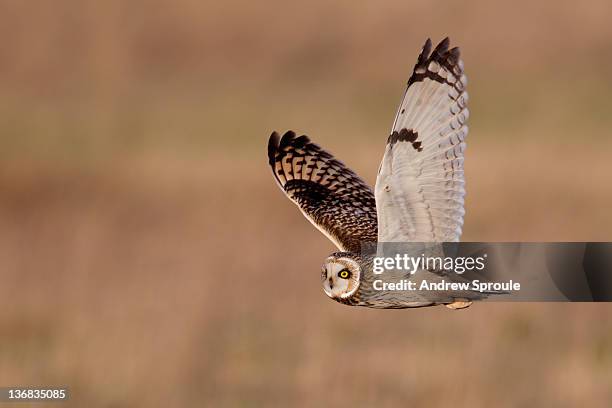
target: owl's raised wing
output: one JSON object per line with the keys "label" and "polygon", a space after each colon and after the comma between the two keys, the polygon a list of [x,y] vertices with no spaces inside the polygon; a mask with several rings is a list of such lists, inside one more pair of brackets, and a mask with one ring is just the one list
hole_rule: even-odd
{"label": "owl's raised wing", "polygon": [[376,242],[377,234],[377,220],[375,199],[372,190],[361,178],[330,154],[315,144],[305,135],[297,137],[294,132],[288,131],[280,138],[275,131],[270,137],[268,147],[269,164],[279,186],[292,201],[297,205],[308,220],[333,242],[341,251],[360,252],[362,242]]}
{"label": "owl's raised wing", "polygon": [[375,192],[378,210],[379,242],[435,242],[458,241],[462,230],[464,210],[464,172],[463,167],[465,140],[468,130],[465,124],[468,117],[466,86],[467,82],[458,48],[449,49],[449,39],[445,38],[431,53],[432,45],[431,40],[427,40],[415,66],[396,116],[377,178]]}

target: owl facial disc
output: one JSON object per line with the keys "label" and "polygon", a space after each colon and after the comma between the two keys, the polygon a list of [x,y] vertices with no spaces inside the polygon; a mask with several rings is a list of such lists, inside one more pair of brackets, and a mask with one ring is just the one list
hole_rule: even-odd
{"label": "owl facial disc", "polygon": [[324,291],[329,297],[345,299],[351,297],[357,290],[359,286],[361,269],[359,265],[355,260],[345,257],[336,257],[332,255],[325,260],[322,269],[322,282]]}

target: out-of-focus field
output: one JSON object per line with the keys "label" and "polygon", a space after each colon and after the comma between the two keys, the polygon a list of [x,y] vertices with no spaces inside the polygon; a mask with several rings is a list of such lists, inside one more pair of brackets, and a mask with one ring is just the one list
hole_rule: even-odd
{"label": "out-of-focus field", "polygon": [[265,152],[269,132],[291,128],[308,134],[373,183],[387,133],[412,65],[426,36],[438,40],[447,34],[462,47],[468,75],[471,113],[466,164],[468,187],[464,240],[533,241],[612,241],[611,129],[612,7],[608,1],[568,2],[471,2],[469,6],[438,1],[369,3],[313,1],[305,5],[248,2],[206,3],[194,1],[104,2],[64,0],[37,4],[9,0],[0,5],[0,85],[3,91],[0,100],[0,386],[69,386],[73,396],[67,406],[110,407],[157,406],[386,406],[609,407],[612,403],[612,307],[606,304],[479,304],[460,312],[443,308],[391,311],[346,308],[324,297],[319,280],[320,263],[333,248],[277,189],[267,167]]}

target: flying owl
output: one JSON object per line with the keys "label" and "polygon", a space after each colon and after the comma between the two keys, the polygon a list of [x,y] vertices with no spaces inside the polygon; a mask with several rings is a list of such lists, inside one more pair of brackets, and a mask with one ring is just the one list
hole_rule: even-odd
{"label": "flying owl", "polygon": [[[411,298],[373,289],[372,258],[361,254],[362,243],[375,242],[453,242],[459,240],[462,230],[464,211],[464,150],[468,128],[466,124],[469,114],[467,107],[468,95],[465,89],[467,83],[459,48],[449,48],[450,39],[446,38],[433,49],[431,39],[426,41],[418,58],[395,118],[378,173],[374,191],[354,172],[304,135],[298,137],[292,130],[280,137],[275,131],[269,138],[268,149],[269,164],[277,183],[290,200],[296,204],[307,219],[336,245],[341,252],[335,252],[325,260],[321,274],[324,292],[331,298],[343,304],[379,308],[401,308],[430,306],[443,304],[451,308],[464,308],[483,295],[475,292],[441,293],[435,298],[415,295]],[[450,278],[446,271],[423,271],[434,279]]]}

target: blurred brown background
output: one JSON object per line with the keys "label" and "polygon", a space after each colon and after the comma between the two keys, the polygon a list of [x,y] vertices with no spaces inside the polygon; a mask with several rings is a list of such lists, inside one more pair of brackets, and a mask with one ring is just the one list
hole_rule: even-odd
{"label": "blurred brown background", "polygon": [[0,9],[0,385],[69,385],[74,396],[66,406],[110,407],[155,406],[464,406],[479,407],[584,406],[605,407],[612,405],[612,307],[605,304],[481,304],[457,313],[443,308],[396,311],[379,311],[344,307],[324,297],[319,280],[320,263],[334,249],[278,190],[267,167],[265,149],[271,130],[305,132],[373,183],[385,140],[410,71],[426,37],[438,41],[446,35],[462,47],[469,83],[471,113],[466,166],[468,190],[464,240],[612,240],[611,171],[612,5],[609,0],[500,2],[479,0],[468,3],[439,1],[331,2],[317,0],[306,3],[229,1],[108,1],[58,0],[51,2],[2,1]]}

